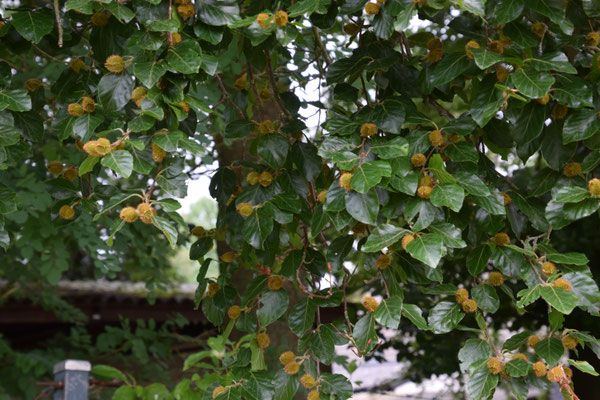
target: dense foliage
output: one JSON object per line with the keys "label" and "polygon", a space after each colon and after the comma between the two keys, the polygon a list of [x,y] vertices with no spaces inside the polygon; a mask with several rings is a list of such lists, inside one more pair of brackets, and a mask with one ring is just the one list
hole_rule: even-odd
{"label": "dense foliage", "polygon": [[[411,334],[413,339],[441,343],[447,335],[452,362],[442,365],[445,373],[457,367],[466,378],[465,390],[472,399],[491,398],[498,385],[525,400],[529,386],[559,385],[566,399],[577,398],[571,380],[572,368],[597,376],[589,362],[578,360],[577,349],[588,346],[600,357],[600,342],[592,334],[564,322],[571,313],[599,317],[600,295],[584,254],[577,253],[555,238],[583,218],[598,222],[600,180],[594,178],[600,163],[600,34],[600,6],[593,0],[414,0],[324,0],[227,2],[178,0],[56,0],[52,3],[30,1],[6,10],[0,27],[0,243],[3,248],[0,273],[11,295],[41,281],[49,291],[62,277],[144,278],[151,289],[167,282],[165,262],[169,250],[195,236],[189,258],[199,261],[197,303],[207,318],[223,332],[204,343],[207,349],[187,357],[183,370],[196,372],[172,387],[157,382],[144,388],[131,377],[107,366],[96,367],[95,374],[127,383],[114,393],[120,400],[156,394],[161,398],[292,399],[298,391],[311,399],[347,399],[354,390],[345,376],[325,372],[334,359],[334,345],[348,344],[359,357],[377,356],[385,346],[408,347],[383,341],[382,327]],[[177,212],[188,178],[214,159],[219,161],[209,192],[220,203],[216,229],[190,228]],[[285,353],[273,352],[274,322],[283,321],[298,340]],[[218,278],[206,278],[210,266],[218,264]],[[336,320],[321,320],[327,309],[335,310]],[[509,338],[495,334],[502,328],[513,328]],[[363,298],[361,307],[353,307],[349,298]],[[206,256],[216,244],[219,260]],[[437,366],[434,353],[424,363]]]}

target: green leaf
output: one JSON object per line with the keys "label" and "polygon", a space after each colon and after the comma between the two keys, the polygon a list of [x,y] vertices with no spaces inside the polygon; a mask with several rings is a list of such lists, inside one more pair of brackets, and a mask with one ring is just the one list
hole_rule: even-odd
{"label": "green leaf", "polygon": [[262,249],[264,242],[273,229],[273,221],[269,212],[264,207],[260,207],[255,209],[251,215],[246,218],[242,227],[242,234],[246,242],[258,249]]}
{"label": "green leaf", "polygon": [[562,72],[570,74],[575,74],[578,72],[569,61],[569,60],[565,54],[561,52],[553,52],[545,54],[538,58],[528,58],[524,60],[524,64],[525,63],[532,67],[537,71],[543,72],[548,71],[553,71]]}
{"label": "green leaf", "polygon": [[528,375],[529,366],[528,362],[522,359],[514,359],[506,363],[506,372],[512,377],[519,377]]}
{"label": "green leaf", "polygon": [[417,214],[419,217],[412,227],[412,231],[418,232],[428,227],[432,223],[436,216],[438,210],[429,201],[417,199],[412,199],[405,205],[404,215],[409,223],[413,222]]}
{"label": "green leaf", "polygon": [[168,240],[171,246],[171,248],[175,248],[177,244],[178,232],[175,226],[170,221],[165,218],[157,216],[152,216],[152,222],[154,226],[161,230]]}
{"label": "green leaf", "polygon": [[441,61],[436,64],[435,68],[431,72],[429,77],[431,86],[438,86],[449,82],[456,78],[469,68],[470,64],[470,60],[464,51],[448,54],[443,57]]}
{"label": "green leaf", "polygon": [[582,372],[595,376],[599,376],[598,372],[596,372],[593,366],[586,361],[578,361],[570,359],[569,360],[569,365],[574,367],[576,368]]}
{"label": "green leaf", "polygon": [[510,79],[520,93],[530,98],[539,98],[544,96],[549,90],[552,85],[555,81],[554,77],[551,75],[543,73],[539,73],[530,69],[524,67],[518,69],[510,75]]}
{"label": "green leaf", "polygon": [[136,62],[134,65],[134,74],[139,81],[147,88],[152,88],[165,73],[166,69],[162,63],[153,61],[149,62]]}
{"label": "green leaf", "polygon": [[582,140],[592,137],[600,128],[600,119],[595,110],[585,108],[583,109],[579,109],[572,112],[567,116],[563,129],[563,143],[565,144]]}
{"label": "green leaf", "polygon": [[389,163],[385,161],[370,161],[359,165],[354,172],[351,181],[352,188],[360,193],[366,193],[380,182],[383,176],[387,177],[391,177],[392,173],[392,169]]}
{"label": "green leaf", "polygon": [[260,306],[256,312],[257,317],[262,327],[265,327],[279,319],[284,314],[287,309],[289,300],[287,293],[282,289],[281,290],[273,291],[269,290],[263,294],[259,301]]}
{"label": "green leaf", "polygon": [[429,226],[430,232],[439,234],[443,239],[444,245],[450,248],[461,248],[466,247],[466,243],[461,239],[462,231],[455,226],[449,223],[443,222],[437,222]]}
{"label": "green leaf", "polygon": [[103,6],[108,10],[119,20],[124,23],[129,23],[133,19],[135,15],[133,11],[119,2],[111,2]]}
{"label": "green leaf", "polygon": [[449,183],[451,184],[456,183],[456,179],[451,175],[447,171],[444,164],[443,160],[439,154],[434,154],[429,160],[428,165],[428,169],[430,169],[441,183]]}
{"label": "green leaf", "polygon": [[18,112],[27,111],[31,110],[32,106],[31,99],[26,90],[19,89],[13,90],[8,90],[2,89],[0,92],[0,111],[7,109]]}
{"label": "green leaf", "polygon": [[104,120],[104,116],[100,114],[92,113],[86,113],[76,119],[73,125],[73,133],[80,141],[85,143],[91,139],[96,129]]}
{"label": "green leaf", "polygon": [[526,331],[521,332],[512,336],[504,342],[502,349],[504,351],[511,351],[516,350],[523,346],[527,343],[529,336],[531,336],[531,332],[526,330]]}
{"label": "green leaf", "polygon": [[365,194],[352,191],[347,192],[345,195],[346,210],[351,216],[360,222],[371,225],[375,224],[379,210],[379,200],[375,190],[371,190]]}
{"label": "green leaf", "polygon": [[561,288],[557,288],[553,286],[543,286],[539,288],[541,296],[552,306],[558,311],[564,314],[570,314],[575,307],[577,306],[578,302],[578,298],[576,295]]}
{"label": "green leaf", "polygon": [[472,297],[476,301],[479,308],[484,311],[490,313],[494,313],[498,310],[500,303],[499,298],[494,287],[488,284],[481,284],[474,287],[471,291]]}
{"label": "green leaf", "polygon": [[98,377],[112,379],[118,379],[126,383],[130,382],[129,381],[126,375],[118,369],[108,365],[96,364],[91,368],[91,374]]}
{"label": "green leaf", "polygon": [[562,203],[576,203],[586,199],[590,197],[588,189],[583,187],[575,186],[566,186],[560,188],[556,193],[554,201]]}
{"label": "green leaf", "polygon": [[336,399],[344,400],[352,397],[353,393],[353,389],[352,385],[348,379],[344,376],[339,374],[330,374],[324,373],[321,377],[321,384],[320,389],[323,393],[328,394],[335,395]]}
{"label": "green leaf", "polygon": [[357,346],[360,351],[367,351],[378,342],[378,338],[375,329],[375,320],[373,314],[369,312],[361,318],[358,321],[354,327],[353,332],[353,337],[355,342]]}
{"label": "green leaf", "polygon": [[[394,32],[394,27],[395,19],[382,7],[380,11],[373,19],[373,31],[377,37],[384,39],[389,39]],[[303,0],[308,1],[310,0]]]}
{"label": "green leaf", "polygon": [[101,161],[102,165],[111,169],[123,177],[128,178],[131,174],[133,170],[133,156],[128,151],[124,150],[115,150],[117,151],[112,151],[103,157]]}
{"label": "green leaf", "polygon": [[538,342],[535,348],[535,353],[540,357],[544,359],[548,365],[555,365],[561,358],[564,352],[564,348],[562,344],[561,340],[553,337],[549,337],[542,340]]}
{"label": "green leaf", "polygon": [[53,30],[55,21],[55,18],[48,9],[43,9],[36,11],[29,11],[17,12],[11,15],[12,19],[12,24],[20,35],[27,40],[36,44],[40,42],[42,38]]}
{"label": "green leaf", "polygon": [[469,394],[473,400],[483,400],[489,398],[489,397],[498,383],[499,377],[490,373],[484,362],[480,367],[471,372],[468,383],[467,388]]}
{"label": "green leaf", "polygon": [[470,194],[477,196],[490,196],[490,190],[485,184],[478,176],[468,172],[464,171],[459,171],[453,175],[459,185],[460,185]]}
{"label": "green leaf", "polygon": [[192,260],[198,260],[203,257],[212,249],[213,245],[213,239],[207,236],[200,238],[195,242],[194,242],[190,248],[189,257]]}
{"label": "green leaf", "polygon": [[180,29],[181,25],[179,19],[174,18],[172,19],[166,19],[154,20],[150,21],[147,25],[147,29],[151,32],[172,32],[172,33],[176,32]]}
{"label": "green leaf", "polygon": [[216,26],[221,26],[231,24],[239,19],[239,8],[235,2],[225,1],[220,1],[212,3],[206,2],[201,2],[197,5],[198,17],[201,21],[209,25]]}
{"label": "green leaf", "polygon": [[466,263],[470,273],[473,276],[479,276],[486,266],[492,253],[490,246],[483,244],[468,253]]}
{"label": "green leaf", "polygon": [[503,92],[496,88],[496,80],[495,76],[489,75],[484,77],[480,84],[475,98],[471,103],[471,114],[476,123],[483,128],[498,111],[504,103]]}
{"label": "green leaf", "polygon": [[395,134],[400,134],[403,123],[404,123],[406,111],[402,101],[395,97],[386,100],[381,104],[375,107],[372,111],[367,122],[374,123],[379,130]]}
{"label": "green leaf", "polygon": [[255,300],[257,296],[261,293],[267,284],[269,276],[265,274],[261,274],[254,278],[246,287],[241,297],[241,306],[246,307]]}
{"label": "green leaf", "polygon": [[192,74],[197,73],[202,63],[202,53],[198,44],[190,41],[183,41],[174,46],[169,46],[166,61],[168,70],[185,74]]}
{"label": "green leaf", "polygon": [[485,360],[489,359],[491,352],[491,348],[487,341],[480,339],[471,338],[466,341],[465,344],[458,353],[458,358],[460,362],[460,369],[464,372],[468,371],[469,367],[476,362],[481,360]]}
{"label": "green leaf", "polygon": [[288,10],[289,17],[292,18],[302,15],[307,14],[311,14],[316,11],[319,5],[319,0],[303,0],[293,4]]}
{"label": "green leaf", "polygon": [[309,298],[305,298],[295,305],[288,317],[288,323],[291,330],[298,336],[302,336],[306,331],[312,327],[315,319],[316,309],[316,304]]}
{"label": "green leaf", "polygon": [[388,224],[383,224],[378,226],[374,229],[361,249],[364,252],[377,252],[396,243],[404,236],[411,231]]}
{"label": "green leaf", "polygon": [[480,69],[486,69],[495,64],[504,60],[503,56],[497,53],[481,48],[473,48],[469,50],[473,55],[475,63]]}
{"label": "green leaf", "polygon": [[593,107],[593,97],[592,90],[587,85],[585,80],[577,76],[571,75],[555,74],[556,82],[553,88],[552,93],[554,97],[559,103],[566,104],[572,108],[578,108],[584,106],[589,107]]}
{"label": "green leaf", "polygon": [[460,311],[460,305],[453,302],[442,301],[432,308],[428,317],[428,324],[436,334],[446,333],[452,331],[464,317],[464,313]]}
{"label": "green leaf", "polygon": [[422,310],[417,306],[413,304],[409,304],[403,303],[402,314],[412,322],[418,329],[423,330],[429,330],[431,329],[422,315]]}
{"label": "green leaf", "polygon": [[432,268],[436,268],[443,254],[443,240],[442,236],[436,233],[431,233],[429,234],[419,235],[407,245],[407,252],[414,258],[428,265]]}
{"label": "green leaf", "polygon": [[479,155],[473,144],[468,142],[460,142],[455,144],[451,144],[446,148],[445,153],[452,161],[457,162],[468,162],[477,163],[479,159]]}
{"label": "green leaf", "polygon": [[292,376],[287,374],[282,368],[277,373],[275,377],[274,382],[275,392],[273,396],[273,400],[292,400],[294,397],[299,387],[300,383],[299,379],[297,375]]}
{"label": "green leaf", "polygon": [[333,335],[337,334],[330,331],[327,326],[321,325],[320,328],[308,334],[305,340],[300,343],[305,345],[299,348],[309,348],[317,359],[328,366],[333,360],[335,347],[335,343]]}
{"label": "green leaf", "polygon": [[282,168],[286,160],[288,154],[289,146],[287,139],[282,135],[273,133],[275,134],[262,135],[258,140],[257,153],[270,167],[276,170]]}
{"label": "green leaf", "polygon": [[375,320],[380,324],[385,327],[393,329],[397,329],[401,318],[401,314],[403,309],[403,301],[402,297],[395,295],[397,296],[392,296],[382,301],[379,305],[374,313]]}
{"label": "green leaf", "polygon": [[65,7],[67,11],[74,10],[78,11],[79,13],[86,14],[93,14],[94,10],[93,9],[93,2],[89,0],[69,0],[65,2]]}
{"label": "green leaf", "polygon": [[514,138],[517,144],[523,146],[537,138],[541,134],[546,117],[545,107],[535,102],[530,102],[523,108],[512,129]]}
{"label": "green leaf", "polygon": [[177,150],[178,146],[178,142],[184,137],[184,133],[178,130],[169,131],[164,133],[158,134],[153,137],[153,142],[164,150],[168,152],[173,152]]}
{"label": "green leaf", "polygon": [[123,112],[124,107],[130,100],[131,93],[134,87],[134,83],[130,75],[125,72],[121,74],[107,74],[102,77],[98,85],[98,99],[105,112],[110,113],[118,113]]}
{"label": "green leaf", "polygon": [[458,213],[462,207],[464,199],[464,192],[461,186],[454,184],[449,184],[441,183],[435,186],[431,194],[430,200],[433,205],[440,207],[444,206],[449,208]]}
{"label": "green leaf", "polygon": [[80,165],[78,170],[79,176],[82,176],[92,171],[95,165],[100,161],[100,157],[90,156],[88,156]]}
{"label": "green leaf", "polygon": [[370,150],[381,158],[384,159],[395,159],[402,156],[406,156],[408,151],[408,144],[407,140],[403,137],[396,137],[390,140],[386,140],[382,138],[378,137],[373,137],[371,140],[371,146]]}
{"label": "green leaf", "polygon": [[499,24],[505,24],[514,20],[522,14],[525,5],[524,0],[504,0],[497,3],[495,10],[495,14],[496,20]]}

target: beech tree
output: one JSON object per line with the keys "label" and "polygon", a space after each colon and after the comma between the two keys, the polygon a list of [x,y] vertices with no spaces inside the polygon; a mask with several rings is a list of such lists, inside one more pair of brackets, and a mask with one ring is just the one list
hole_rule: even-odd
{"label": "beech tree", "polygon": [[[595,0],[376,0],[223,1],[157,0],[74,0],[45,2],[30,0],[4,10],[0,30],[0,240],[3,250],[0,272],[10,295],[39,296],[30,286],[41,283],[50,294],[62,277],[144,277],[149,289],[165,286],[168,250],[194,237],[189,258],[198,261],[196,304],[221,333],[205,343],[206,349],[189,356],[182,367],[190,376],[176,383],[137,384],[132,374],[107,365],[95,366],[95,375],[122,381],[113,398],[238,399],[348,399],[354,391],[348,378],[330,371],[336,345],[347,345],[360,357],[373,357],[389,344],[381,333],[383,328],[443,342],[445,337],[459,337],[444,349],[450,372],[457,367],[469,399],[490,399],[500,386],[519,399],[527,398],[528,388],[558,385],[566,399],[578,399],[571,377],[574,369],[597,376],[591,364],[578,358],[578,349],[590,348],[600,357],[600,341],[567,316],[577,313],[597,328],[600,305],[600,292],[576,238],[560,233],[588,220],[592,228],[580,233],[595,240],[599,213],[600,109],[600,6]],[[219,204],[217,228],[189,227],[178,212],[188,179],[216,160],[209,191]],[[274,354],[268,347],[283,334],[296,338],[285,352]],[[210,265],[218,265],[218,279],[205,277]],[[275,333],[274,322],[284,323],[286,333]],[[502,328],[512,329],[508,338],[496,334]],[[216,245],[219,260],[206,255]],[[333,308],[333,320],[323,318]]]}

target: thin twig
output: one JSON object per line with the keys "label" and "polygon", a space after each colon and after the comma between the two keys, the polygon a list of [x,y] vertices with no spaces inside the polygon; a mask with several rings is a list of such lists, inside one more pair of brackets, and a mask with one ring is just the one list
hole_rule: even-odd
{"label": "thin twig", "polygon": [[58,33],[58,47],[61,48],[63,47],[63,33],[62,20],[60,16],[60,11],[59,0],[54,0],[53,3],[56,20]]}
{"label": "thin twig", "polygon": [[279,93],[276,82],[274,77],[271,63],[271,59],[269,50],[265,50],[266,62],[266,67],[268,79],[270,86],[276,101],[281,111],[285,116],[289,118],[291,116],[284,106]]}
{"label": "thin twig", "polygon": [[233,100],[230,96],[225,87],[219,75],[217,73],[215,76],[222,92],[225,97],[229,102],[237,111],[239,115],[242,119],[248,119],[245,114],[240,108]]}
{"label": "thin twig", "polygon": [[247,65],[247,71],[250,81],[250,85],[256,98],[261,116],[261,119],[265,120],[264,119],[264,112],[263,105],[256,87],[254,76],[250,62],[248,62]]}
{"label": "thin twig", "polygon": [[322,41],[317,27],[313,25],[312,29],[315,39],[316,45],[320,48],[326,63],[328,66],[333,63],[332,62],[332,61]]}

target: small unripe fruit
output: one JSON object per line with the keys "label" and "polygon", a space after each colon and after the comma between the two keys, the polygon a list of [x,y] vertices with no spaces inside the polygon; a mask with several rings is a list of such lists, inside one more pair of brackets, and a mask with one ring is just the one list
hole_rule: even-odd
{"label": "small unripe fruit", "polygon": [[564,372],[567,379],[571,380],[571,379],[573,375],[573,370],[568,367],[563,367]]}
{"label": "small unripe fruit", "polygon": [[95,149],[96,153],[100,156],[103,156],[111,152],[112,150],[111,144],[109,140],[105,138],[101,138],[96,141]]}
{"label": "small unripe fruit", "polygon": [[479,43],[473,40],[470,40],[465,46],[465,52],[468,58],[473,59],[474,57],[470,49],[474,48],[479,49],[480,47]]}
{"label": "small unripe fruit", "polygon": [[280,355],[279,360],[280,361],[282,365],[286,365],[289,363],[293,362],[295,359],[295,354],[291,351],[286,351]]}
{"label": "small unripe fruit", "polygon": [[352,189],[351,185],[351,181],[353,174],[349,172],[345,172],[344,174],[343,172],[339,179],[339,183],[340,187],[341,187],[347,191],[349,191]]}
{"label": "small unripe fruit", "polygon": [[443,145],[444,141],[444,139],[442,133],[438,130],[434,130],[429,133],[429,141],[433,147],[439,147]]}
{"label": "small unripe fruit", "polygon": [[547,92],[543,97],[535,99],[537,103],[542,104],[540,105],[545,105],[549,102],[550,98],[549,94]]}
{"label": "small unripe fruit", "polygon": [[528,337],[527,342],[527,346],[533,349],[535,349],[536,345],[542,340],[540,338],[534,335],[532,335]]}
{"label": "small unripe fruit", "polygon": [[85,70],[87,69],[87,66],[84,61],[79,58],[76,58],[70,61],[70,67],[75,73],[79,73],[82,69]]}
{"label": "small unripe fruit", "polygon": [[230,251],[225,253],[220,256],[221,261],[225,263],[230,263],[234,261],[236,256],[235,253]]}
{"label": "small unripe fruit", "polygon": [[236,90],[240,91],[246,89],[248,85],[246,72],[244,73],[234,81],[234,86]]}
{"label": "small unripe fruit", "polygon": [[476,311],[478,307],[476,301],[473,299],[467,299],[461,304],[462,306],[463,311],[467,313],[472,313]]}
{"label": "small unripe fruit", "polygon": [[271,97],[271,92],[269,88],[264,88],[259,91],[259,96],[260,100],[265,101],[270,99]]}
{"label": "small unripe fruit", "polygon": [[544,275],[547,277],[551,275],[557,271],[557,269],[554,263],[548,261],[543,263],[541,268]]}
{"label": "small unripe fruit", "polygon": [[380,9],[380,5],[378,3],[374,3],[370,2],[366,4],[365,9],[366,14],[371,15],[375,15],[379,13]]}
{"label": "small unripe fruit", "polygon": [[373,312],[377,309],[379,304],[378,304],[377,300],[372,297],[368,296],[364,297],[362,302],[365,309],[371,312]]}
{"label": "small unripe fruit", "polygon": [[308,389],[310,389],[316,386],[316,379],[311,375],[307,373],[301,377],[300,381],[302,385],[303,386]]}
{"label": "small unripe fruit", "polygon": [[88,155],[93,156],[99,156],[99,155],[96,150],[97,141],[89,141],[83,145],[83,149]]}
{"label": "small unripe fruit", "polygon": [[286,11],[280,10],[275,14],[274,19],[275,24],[280,27],[284,27],[288,22],[288,14]]}
{"label": "small unripe fruit", "polygon": [[107,70],[113,73],[117,74],[122,73],[125,69],[125,62],[123,58],[121,56],[117,55],[112,55],[107,58],[105,63],[104,65]]}
{"label": "small unripe fruit", "polygon": [[504,246],[510,244],[510,238],[506,233],[500,232],[495,235],[493,239],[496,245],[500,246]]}
{"label": "small unripe fruit", "polygon": [[433,178],[431,176],[427,175],[424,175],[419,181],[419,186],[433,186],[434,182]]}
{"label": "small unripe fruit", "polygon": [[327,196],[327,190],[322,190],[324,191],[319,192],[317,196],[317,199],[319,203],[323,204],[326,202]]}
{"label": "small unripe fruit", "polygon": [[460,289],[456,290],[455,295],[456,302],[459,304],[463,304],[469,297],[469,293],[467,289],[463,288],[458,288]]}
{"label": "small unripe fruit", "polygon": [[547,378],[550,382],[554,382],[555,383],[566,377],[565,373],[562,367],[557,366],[550,369],[547,373]]}
{"label": "small unripe fruit", "polygon": [[74,218],[75,212],[73,208],[71,206],[67,205],[63,205],[59,210],[59,217],[65,220],[70,220]]}
{"label": "small unripe fruit", "polygon": [[546,26],[545,24],[540,22],[537,22],[532,25],[531,30],[534,34],[540,38],[543,36],[546,30]]}
{"label": "small unripe fruit", "polygon": [[343,27],[343,31],[347,34],[350,35],[354,35],[358,33],[359,32],[359,28],[356,24],[350,23],[349,24],[345,24]]}
{"label": "small unripe fruit", "polygon": [[496,357],[495,357],[488,359],[487,365],[489,372],[493,374],[493,375],[497,375],[501,373],[503,369],[503,364],[501,360]]}
{"label": "small unripe fruit", "polygon": [[434,189],[430,186],[420,186],[419,188],[418,186],[417,193],[418,197],[422,199],[429,199],[433,190]]}
{"label": "small unripe fruit", "polygon": [[505,67],[499,66],[496,70],[496,76],[498,81],[501,82],[505,82],[508,78],[510,73],[509,72]]}
{"label": "small unripe fruit", "polygon": [[38,79],[33,78],[27,80],[24,85],[25,89],[29,91],[29,92],[33,92],[37,90],[41,86],[42,82],[42,81]]}
{"label": "small unripe fruit", "polygon": [[138,215],[136,209],[132,207],[124,207],[120,212],[120,218],[124,221],[128,223],[132,223],[136,221],[138,219]]}
{"label": "small unripe fruit", "polygon": [[227,314],[230,319],[236,319],[240,317],[241,313],[241,307],[237,305],[234,305],[230,307]]}
{"label": "small unripe fruit", "polygon": [[191,234],[196,237],[201,237],[205,235],[206,231],[204,227],[200,226],[196,226],[191,230]]}
{"label": "small unripe fruit", "polygon": [[177,13],[185,20],[189,19],[195,15],[195,9],[194,5],[190,4],[183,4],[178,6],[177,7]]}
{"label": "small unripe fruit", "polygon": [[565,348],[571,350],[575,349],[579,343],[578,339],[572,336],[568,335],[567,335],[562,338],[562,343]]}
{"label": "small unripe fruit", "polygon": [[263,171],[260,175],[259,180],[260,185],[264,187],[267,187],[271,185],[273,181],[273,178],[271,173],[267,171]]}
{"label": "small unripe fruit", "polygon": [[565,279],[561,278],[560,278],[555,281],[554,282],[554,287],[559,288],[561,288],[568,292],[570,292],[572,289],[570,282]]}
{"label": "small unripe fruit", "polygon": [[62,162],[58,161],[59,160],[55,160],[50,162],[46,165],[47,170],[52,174],[54,175],[58,175],[62,172],[64,167]]}
{"label": "small unripe fruit", "polygon": [[512,356],[512,358],[513,360],[520,359],[526,362],[528,362],[528,359],[526,355],[522,353],[517,353]]}
{"label": "small unripe fruit", "polygon": [[281,277],[275,276],[271,276],[268,280],[268,285],[267,285],[269,289],[275,291],[280,290],[283,286],[283,280]]}
{"label": "small unripe fruit", "polygon": [[213,297],[214,297],[221,287],[216,283],[215,282],[211,282],[208,286],[208,288],[207,295],[212,298]]}
{"label": "small unripe fruit", "polygon": [[172,33],[171,34],[171,40],[173,45],[180,43],[182,41],[182,37],[180,33],[176,32]]}
{"label": "small unripe fruit", "polygon": [[147,224],[151,224],[152,222],[152,217],[157,214],[156,213],[155,209],[148,203],[143,202],[145,203],[140,203],[137,207],[137,212],[140,219],[143,223]]}
{"label": "small unripe fruit", "polygon": [[375,135],[377,132],[377,128],[375,124],[369,123],[365,123],[363,124],[362,124],[360,129],[360,133],[362,137],[369,137]]}
{"label": "small unripe fruit", "polygon": [[273,133],[275,131],[274,126],[271,120],[266,120],[264,121],[263,121],[259,124],[258,129],[259,133],[264,135],[265,134]]}
{"label": "small unripe fruit", "polygon": [[270,25],[269,18],[270,18],[268,14],[264,13],[261,13],[257,15],[256,21],[262,29],[265,29],[269,27]]}
{"label": "small unripe fruit", "polygon": [[572,178],[577,176],[581,174],[582,172],[581,164],[577,162],[568,162],[563,169],[563,175],[569,178]]}
{"label": "small unripe fruit", "polygon": [[586,35],[586,43],[588,46],[597,47],[600,42],[600,34],[597,32],[591,32]]}
{"label": "small unripe fruit", "polygon": [[138,107],[138,109],[141,105],[142,100],[147,96],[147,90],[145,87],[139,86],[133,89],[130,97],[132,101],[134,101]]}
{"label": "small unripe fruit", "polygon": [[237,205],[237,212],[241,215],[245,217],[247,217],[252,214],[253,210],[253,206],[248,203],[246,203],[245,202]]}
{"label": "small unripe fruit", "polygon": [[565,105],[561,105],[563,104],[556,103],[553,108],[552,113],[551,113],[553,118],[557,120],[561,120],[565,118],[568,112],[568,107]]}
{"label": "small unripe fruit", "polygon": [[289,375],[294,375],[298,374],[300,368],[300,364],[295,361],[288,362],[290,363],[285,364],[284,369],[285,373]]}
{"label": "small unripe fruit", "polygon": [[226,393],[228,390],[228,388],[223,386],[219,386],[214,389],[212,394],[212,398],[215,399],[222,394]]}
{"label": "small unripe fruit", "polygon": [[428,61],[434,64],[441,60],[443,56],[443,49],[441,48],[434,48],[436,49],[432,49],[427,53],[426,58]]}
{"label": "small unripe fruit", "polygon": [[155,143],[153,142],[151,147],[152,149],[152,158],[155,162],[159,162],[163,161],[167,154],[167,152]]}
{"label": "small unripe fruit", "polygon": [[110,12],[104,11],[99,11],[101,12],[97,12],[91,17],[91,21],[93,25],[99,27],[103,27],[107,25],[111,15]]}
{"label": "small unripe fruit", "polygon": [[83,115],[84,111],[82,106],[78,103],[71,103],[70,105],[69,103],[67,110],[69,114],[75,117],[79,117]]}
{"label": "small unripe fruit", "polygon": [[270,337],[265,333],[259,333],[256,338],[258,345],[261,349],[265,349],[265,348],[269,347],[270,343]]}
{"label": "small unripe fruit", "polygon": [[84,111],[88,113],[94,112],[96,107],[96,104],[93,98],[87,96],[82,98],[82,102],[81,104]]}
{"label": "small unripe fruit", "polygon": [[386,269],[390,264],[391,263],[391,259],[390,255],[386,254],[381,254],[378,258],[376,262],[376,267],[380,270]]}
{"label": "small unripe fruit", "polygon": [[600,179],[596,178],[594,178],[589,181],[588,182],[588,191],[591,196],[596,197],[600,197]]}
{"label": "small unripe fruit", "polygon": [[405,252],[406,250],[407,252],[407,247],[409,243],[411,243],[415,238],[415,236],[413,235],[406,235],[404,236],[403,236],[401,241],[401,245]]}
{"label": "small unripe fruit", "polygon": [[546,366],[543,361],[539,361],[533,364],[533,370],[534,374],[538,377],[542,377],[546,375],[547,370]]}
{"label": "small unripe fruit", "polygon": [[427,49],[430,50],[442,49],[443,48],[443,44],[441,40],[435,36],[427,41],[426,46]]}
{"label": "small unripe fruit", "polygon": [[489,274],[489,277],[488,282],[493,286],[499,286],[503,285],[504,281],[504,278],[501,272],[495,271],[494,271]]}
{"label": "small unripe fruit", "polygon": [[246,181],[252,186],[253,186],[259,183],[260,174],[258,172],[255,171],[249,172],[246,177]]}
{"label": "small unripe fruit", "polygon": [[426,156],[420,153],[416,154],[411,157],[411,164],[415,167],[419,167],[424,166],[427,160]]}
{"label": "small unripe fruit", "polygon": [[502,193],[503,201],[504,205],[507,206],[511,204],[512,200],[512,198],[506,193]]}
{"label": "small unripe fruit", "polygon": [[498,40],[493,40],[495,41],[490,42],[489,47],[490,45],[490,51],[498,54],[502,54],[503,52],[504,46],[502,42]]}
{"label": "small unripe fruit", "polygon": [[71,182],[75,180],[78,176],[78,169],[74,167],[70,166],[71,167],[68,167],[62,172],[61,176],[62,178]]}
{"label": "small unripe fruit", "polygon": [[318,400],[320,399],[320,395],[318,390],[311,390],[308,395],[307,400]]}

